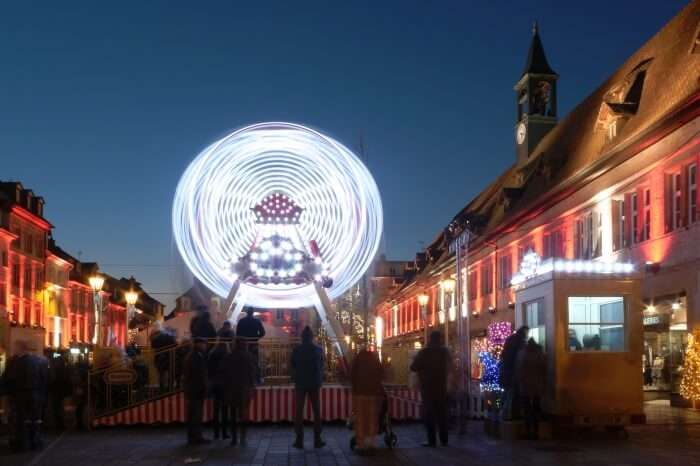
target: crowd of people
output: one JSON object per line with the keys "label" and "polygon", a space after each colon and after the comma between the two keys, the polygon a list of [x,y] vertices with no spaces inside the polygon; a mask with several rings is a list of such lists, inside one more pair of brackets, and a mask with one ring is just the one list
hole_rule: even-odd
{"label": "crowd of people", "polygon": [[31,341],[19,340],[14,343],[14,354],[9,360],[0,380],[0,397],[6,396],[9,401],[11,430],[10,447],[15,452],[40,449],[43,445],[42,438],[42,430],[46,424],[51,424],[56,431],[62,431],[65,427],[65,417],[64,402],[66,398],[71,397],[75,408],[75,422],[78,429],[84,429],[84,415],[87,402],[87,384],[89,367],[82,356],[71,362],[64,352],[41,354]]}
{"label": "crowd of people", "polygon": [[504,420],[524,419],[527,438],[536,439],[538,435],[539,423],[541,416],[541,400],[545,393],[547,368],[546,361],[542,346],[532,338],[528,339],[529,327],[523,326],[506,339],[501,355],[499,381],[504,391],[503,416]]}

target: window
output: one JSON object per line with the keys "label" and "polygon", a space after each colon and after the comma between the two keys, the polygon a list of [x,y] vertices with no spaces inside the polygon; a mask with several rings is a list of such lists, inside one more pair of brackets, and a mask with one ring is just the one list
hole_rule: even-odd
{"label": "window", "polygon": [[468,277],[468,290],[469,300],[475,299],[477,295],[477,277],[478,275],[476,270],[469,272]]}
{"label": "window", "polygon": [[626,207],[624,199],[613,200],[614,223],[613,223],[614,233],[613,250],[617,251],[627,246],[626,216],[625,209]]}
{"label": "window", "polygon": [[19,262],[14,262],[12,268],[12,280],[13,294],[17,295],[19,294],[20,278],[20,266]]}
{"label": "window", "polygon": [[25,297],[27,297],[29,290],[30,292],[31,286],[31,268],[27,265],[25,265],[24,276],[24,280],[23,287],[25,291]]}
{"label": "window", "polygon": [[563,246],[563,240],[562,231],[558,230],[544,235],[543,246],[543,259],[554,258],[559,258],[564,257]]}
{"label": "window", "polygon": [[576,220],[575,235],[575,255],[577,259],[591,259],[593,252],[593,234],[594,226],[592,213],[588,213]]}
{"label": "window", "polygon": [[619,352],[625,350],[625,309],[624,298],[620,296],[614,297],[568,297],[568,347],[570,351],[614,351]]}
{"label": "window", "polygon": [[697,221],[697,164],[691,164],[687,170],[687,184],[688,188],[687,192],[688,218],[689,223],[693,223]]}
{"label": "window", "polygon": [[528,326],[529,328],[528,338],[531,338],[545,349],[545,325],[544,302],[541,298],[537,300],[523,303],[524,317],[524,324]]}
{"label": "window", "polygon": [[7,304],[6,299],[6,285],[4,282],[0,282],[0,306],[4,306]]}
{"label": "window", "polygon": [[492,264],[490,260],[487,260],[482,267],[481,272],[481,295],[484,296],[491,294],[493,290],[493,277]]}
{"label": "window", "polygon": [[631,201],[631,222],[632,226],[631,231],[631,244],[634,244],[640,241],[639,230],[639,212],[638,197],[637,193],[632,193],[630,197]]}
{"label": "window", "polygon": [[642,233],[642,241],[650,239],[651,217],[651,205],[650,190],[645,188],[644,193],[644,223]]}
{"label": "window", "polygon": [[8,252],[5,250],[4,250],[0,252],[0,257],[1,261],[0,265],[4,267],[7,267],[8,265]]}
{"label": "window", "polygon": [[36,290],[40,290],[42,289],[44,285],[43,278],[43,271],[39,269],[37,269],[35,275],[35,288]]}
{"label": "window", "polygon": [[[602,235],[603,228],[602,227],[602,219],[603,217],[601,212],[596,212],[591,220],[593,231],[590,237],[594,238],[593,248],[593,257],[596,258],[602,255],[602,244],[603,240]],[[595,224],[593,226],[593,220],[595,220]]]}
{"label": "window", "polygon": [[499,289],[507,289],[512,285],[510,284],[512,277],[512,266],[511,255],[510,254],[499,257]]}

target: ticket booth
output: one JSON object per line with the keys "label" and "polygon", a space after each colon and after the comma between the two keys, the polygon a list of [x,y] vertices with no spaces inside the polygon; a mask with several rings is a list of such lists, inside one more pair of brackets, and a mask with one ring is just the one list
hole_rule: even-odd
{"label": "ticket booth", "polygon": [[530,329],[529,335],[543,346],[547,360],[547,392],[542,408],[557,422],[594,425],[622,425],[644,421],[641,358],[643,347],[642,303],[640,295],[640,280],[630,264],[604,264],[580,261],[550,260],[549,264],[539,263],[528,271],[528,275],[519,274],[515,287],[515,326],[527,325]]}

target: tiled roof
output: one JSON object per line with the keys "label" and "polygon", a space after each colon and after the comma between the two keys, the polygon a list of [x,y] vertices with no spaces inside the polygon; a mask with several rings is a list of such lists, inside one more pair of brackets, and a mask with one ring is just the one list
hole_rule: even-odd
{"label": "tiled roof", "polygon": [[[520,167],[514,164],[465,206],[455,217],[453,222],[462,224],[465,218],[477,216],[484,222],[477,231],[482,239],[497,235],[548,199],[567,189],[585,184],[594,173],[600,174],[612,166],[613,157],[633,157],[639,150],[631,150],[663,121],[700,94],[700,53],[691,53],[700,27],[700,0],[694,0],[629,58],[600,86],[577,106],[550,131],[535,148],[527,164]],[[413,281],[405,283],[404,288],[439,269],[452,256],[447,251],[449,234],[446,229],[440,233],[426,250],[430,259],[429,264]],[[606,139],[606,132],[596,128],[603,107],[617,114],[624,114],[628,119],[611,142]],[[550,66],[538,58],[541,42],[535,34],[526,67],[542,73]]]}

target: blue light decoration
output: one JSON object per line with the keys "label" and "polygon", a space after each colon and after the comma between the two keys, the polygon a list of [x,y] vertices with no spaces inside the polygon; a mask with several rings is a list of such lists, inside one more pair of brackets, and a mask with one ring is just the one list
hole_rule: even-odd
{"label": "blue light decoration", "polygon": [[513,333],[512,326],[510,322],[501,321],[492,323],[487,327],[487,339],[485,347],[482,347],[479,352],[479,360],[483,367],[480,385],[482,392],[500,393],[503,390],[499,383],[500,356],[506,339]]}

